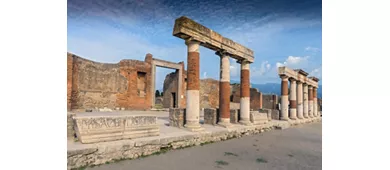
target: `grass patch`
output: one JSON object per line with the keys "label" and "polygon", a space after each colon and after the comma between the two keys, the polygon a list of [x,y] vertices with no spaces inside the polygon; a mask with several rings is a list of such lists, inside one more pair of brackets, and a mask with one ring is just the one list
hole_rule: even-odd
{"label": "grass patch", "polygon": [[255,144],[253,144],[253,146],[258,146]]}
{"label": "grass patch", "polygon": [[262,158],[258,158],[257,157],[256,162],[261,163],[267,163],[268,161]]}
{"label": "grass patch", "polygon": [[229,152],[225,152],[225,154],[223,155],[228,156],[234,156],[238,157],[238,155],[234,153]]}
{"label": "grass patch", "polygon": [[202,146],[208,144],[215,143],[213,141],[209,141],[207,142],[201,143],[200,146]]}
{"label": "grass patch", "polygon": [[157,109],[163,109],[163,105],[161,104],[155,104],[154,108]]}
{"label": "grass patch", "polygon": [[295,157],[291,154],[288,154],[289,157]]}
{"label": "grass patch", "polygon": [[214,161],[219,165],[228,165],[229,163],[225,161],[221,160],[217,160],[219,161]]}

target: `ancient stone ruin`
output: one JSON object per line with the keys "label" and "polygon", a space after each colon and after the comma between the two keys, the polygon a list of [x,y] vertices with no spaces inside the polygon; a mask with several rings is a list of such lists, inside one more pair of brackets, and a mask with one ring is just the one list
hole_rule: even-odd
{"label": "ancient stone ruin", "polygon": [[[186,17],[176,19],[172,35],[185,40],[187,47],[187,71],[183,62],[172,62],[153,58],[152,54],[147,54],[144,61],[134,60],[122,60],[118,63],[99,63],[82,58],[67,52],[67,91],[68,169],[92,165],[97,165],[117,160],[130,159],[153,154],[168,148],[173,149],[199,145],[253,134],[261,133],[274,129],[284,129],[294,125],[321,120],[322,101],[316,97],[319,79],[315,77],[308,77],[308,73],[300,69],[295,70],[285,67],[278,67],[278,73],[282,80],[281,87],[281,97],[274,94],[264,94],[257,89],[250,87],[250,64],[254,62],[254,55],[253,51]],[[199,69],[200,56],[199,51],[199,45],[215,51],[216,55],[220,57],[220,80],[206,79],[200,80]],[[176,71],[166,76],[164,83],[163,97],[155,98],[155,81],[156,67],[172,68]],[[229,58],[235,58],[241,65],[240,84],[230,84],[230,67]],[[164,107],[169,108],[169,112],[151,111],[156,103],[161,103]]]}

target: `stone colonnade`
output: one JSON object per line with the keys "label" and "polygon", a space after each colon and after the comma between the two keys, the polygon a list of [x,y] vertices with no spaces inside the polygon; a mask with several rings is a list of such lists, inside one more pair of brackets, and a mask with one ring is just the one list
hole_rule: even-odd
{"label": "stone colonnade", "polygon": [[218,125],[225,127],[231,126],[230,121],[230,66],[229,59],[232,58],[236,59],[241,65],[241,74],[240,119],[240,123],[246,125],[250,125],[250,95],[249,64],[254,62],[254,56],[253,51],[233,41],[202,25],[184,16],[176,19],[173,31],[173,35],[184,40],[188,50],[187,63],[187,73],[186,110],[185,127],[192,131],[198,131],[204,129],[200,127],[199,118],[200,111],[199,102],[200,76],[199,67],[199,45],[215,51],[220,58],[220,74],[219,97],[219,110]]}
{"label": "stone colonnade", "polygon": [[[290,69],[286,67],[279,67],[279,74],[282,81],[281,86],[281,109],[280,120],[286,120],[309,119],[319,117],[317,105],[317,93],[318,83],[319,79],[315,77],[307,77],[308,73],[300,69],[294,70]],[[288,81],[290,81],[290,87],[288,87]]]}
{"label": "stone colonnade", "polygon": [[[186,127],[194,131],[200,130],[202,129],[199,122],[200,107],[199,104],[200,75],[199,68],[200,57],[199,50],[199,42],[191,39],[187,39],[185,43],[187,46],[188,51],[187,62],[187,89],[186,93],[187,97],[186,106],[186,122],[185,127]],[[231,55],[225,51],[222,50],[215,53],[220,57],[220,72],[219,95],[219,112],[218,125],[225,127],[231,127],[230,118],[230,60]],[[250,65],[249,67],[250,62],[246,60],[239,60],[236,62],[241,64],[240,89],[240,123],[244,125],[251,125],[250,118]]]}

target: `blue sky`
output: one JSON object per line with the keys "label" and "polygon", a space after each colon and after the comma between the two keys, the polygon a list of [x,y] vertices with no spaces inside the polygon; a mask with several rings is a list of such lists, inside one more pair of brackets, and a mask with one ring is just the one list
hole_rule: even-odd
{"label": "blue sky", "polygon": [[[173,27],[175,19],[184,15],[232,40],[254,50],[255,62],[251,64],[251,83],[261,84],[268,83],[279,83],[280,79],[277,74],[277,67],[283,65],[293,68],[300,68],[321,79],[322,71],[322,0],[316,0],[236,0],[226,1],[218,0],[212,1],[188,0],[184,1],[164,0],[68,0],[67,13],[67,50],[84,58],[100,62],[116,63],[123,59],[131,59],[144,60],[146,53],[151,53],[156,58],[177,62],[182,61],[186,63],[187,49],[182,39],[172,36]],[[213,51],[201,46],[200,51],[200,66],[201,78],[213,78],[219,80],[219,57],[215,55]],[[162,89],[165,75],[173,71],[169,69],[157,68],[156,85],[157,89]],[[239,65],[231,58],[231,80],[239,80]]]}

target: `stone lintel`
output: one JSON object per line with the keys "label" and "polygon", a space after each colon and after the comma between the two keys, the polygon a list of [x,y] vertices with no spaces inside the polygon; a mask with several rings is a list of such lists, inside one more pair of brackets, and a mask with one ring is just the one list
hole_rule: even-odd
{"label": "stone lintel", "polygon": [[303,74],[302,73],[307,73],[302,70],[301,73],[299,72],[300,68],[297,72],[297,70],[294,70],[285,66],[283,66],[278,68],[278,72],[279,76],[286,76],[290,78],[292,78],[296,80],[306,84],[314,87],[318,87],[318,82],[315,81],[307,77]]}
{"label": "stone lintel", "polygon": [[168,61],[158,59],[154,58],[153,57],[152,62],[153,64],[160,67],[174,69],[178,69],[176,70],[182,69],[182,65],[181,64]]}
{"label": "stone lintel", "polygon": [[231,55],[229,56],[238,60],[247,60],[251,63],[254,62],[254,55],[253,51],[229,39],[224,37],[218,33],[190,19],[184,16],[176,19],[173,31],[173,35],[177,37],[185,40],[190,38],[201,43],[201,45],[212,50],[217,51],[224,50]]}
{"label": "stone lintel", "polygon": [[311,79],[315,81],[316,82],[318,82],[320,80],[316,77],[313,76],[308,78]]}

